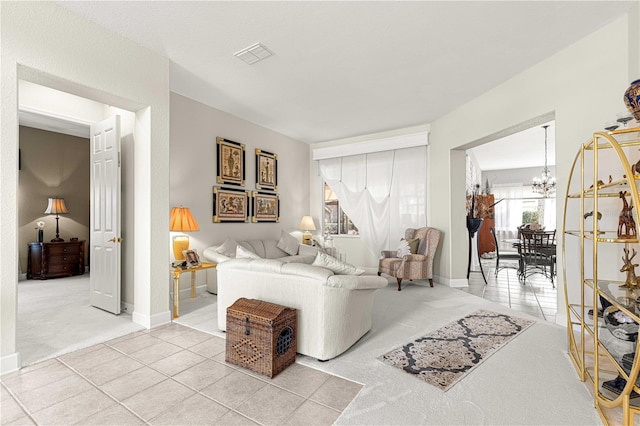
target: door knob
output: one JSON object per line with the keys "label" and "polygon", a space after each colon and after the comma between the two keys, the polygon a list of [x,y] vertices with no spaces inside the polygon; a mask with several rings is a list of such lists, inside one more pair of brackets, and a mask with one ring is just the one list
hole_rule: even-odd
{"label": "door knob", "polygon": [[109,238],[108,242],[116,242],[120,243],[123,239],[120,237],[115,237],[110,239]]}

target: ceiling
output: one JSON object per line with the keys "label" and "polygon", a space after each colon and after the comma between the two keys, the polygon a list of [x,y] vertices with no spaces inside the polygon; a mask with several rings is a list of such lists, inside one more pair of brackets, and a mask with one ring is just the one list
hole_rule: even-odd
{"label": "ceiling", "polygon": [[[599,1],[266,1],[262,2],[240,1],[59,1],[61,6],[169,58],[171,62],[171,90],[306,143],[314,143],[430,123],[626,13],[635,1]],[[250,66],[235,57],[233,53],[258,42],[263,43],[275,55]]]}
{"label": "ceiling", "polygon": [[480,170],[485,171],[511,169],[519,169],[543,166],[545,161],[545,133],[543,125],[548,125],[547,132],[547,166],[555,166],[555,122],[551,121],[538,126],[527,129],[476,147],[470,150],[477,163]]}

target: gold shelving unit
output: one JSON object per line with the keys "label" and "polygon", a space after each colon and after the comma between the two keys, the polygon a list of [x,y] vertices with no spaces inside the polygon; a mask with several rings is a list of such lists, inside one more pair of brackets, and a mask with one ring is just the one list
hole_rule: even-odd
{"label": "gold shelving unit", "polygon": [[[632,212],[639,233],[640,225],[638,213],[640,206],[640,173],[633,172],[636,161],[640,166],[640,152],[634,148],[640,146],[640,128],[624,129],[607,132],[596,132],[590,140],[582,145],[572,164],[566,193],[562,239],[563,259],[563,277],[568,323],[568,345],[569,355],[581,380],[588,383],[594,399],[594,404],[605,424],[621,424],[627,426],[640,422],[640,395],[640,382],[638,376],[640,369],[639,346],[638,339],[634,342],[625,342],[614,337],[597,313],[601,296],[640,326],[640,308],[636,308],[635,300],[640,296],[640,288],[630,289],[623,287],[624,279],[620,280],[622,263],[623,249],[636,250],[640,259],[640,239],[636,236],[632,238],[618,238],[618,229],[606,229],[606,224],[601,228],[597,213],[601,203],[606,214],[618,216],[621,204],[610,198],[620,198],[620,192],[627,193],[626,198],[633,207]],[[627,381],[624,389],[618,394],[603,388],[602,383],[618,376]],[[632,368],[624,368],[622,361],[622,355],[635,352]],[[573,264],[567,272],[567,258],[579,263],[579,275]],[[619,263],[617,268],[612,266],[611,257],[615,253]],[[617,206],[617,213],[613,213],[612,204]],[[608,221],[611,228],[613,220],[610,216]]]}

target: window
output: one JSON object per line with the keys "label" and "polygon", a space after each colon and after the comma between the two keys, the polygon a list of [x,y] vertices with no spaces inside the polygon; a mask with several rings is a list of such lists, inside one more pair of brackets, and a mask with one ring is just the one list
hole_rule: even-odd
{"label": "window", "polygon": [[324,230],[325,234],[334,235],[358,235],[358,230],[353,223],[340,207],[339,202],[335,194],[328,185],[324,182],[324,205],[323,214]]}

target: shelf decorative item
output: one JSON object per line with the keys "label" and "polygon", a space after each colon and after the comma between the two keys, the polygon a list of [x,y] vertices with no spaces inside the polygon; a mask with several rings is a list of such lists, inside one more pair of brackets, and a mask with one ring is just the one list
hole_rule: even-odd
{"label": "shelf decorative item", "polygon": [[631,113],[637,121],[640,121],[640,79],[637,79],[631,83],[631,84],[627,89],[624,94],[624,101],[626,106]]}
{"label": "shelf decorative item", "polygon": [[638,324],[634,320],[613,304],[604,310],[603,315],[605,325],[612,335],[618,339],[625,341],[636,341],[638,334]]}
{"label": "shelf decorative item", "polygon": [[620,191],[619,196],[623,203],[623,207],[620,213],[619,218],[618,230],[617,233],[618,237],[623,239],[628,238],[636,238],[637,233],[636,230],[636,226],[632,210],[634,205],[627,203],[626,196],[629,194],[625,191]]}
{"label": "shelf decorative item", "polygon": [[624,250],[625,256],[621,257],[624,263],[623,266],[620,270],[620,272],[626,272],[626,280],[624,284],[620,286],[632,289],[640,287],[638,278],[635,273],[635,268],[639,264],[633,264],[632,260],[637,253],[635,249],[633,249],[633,254],[629,258],[629,251],[626,247]]}

